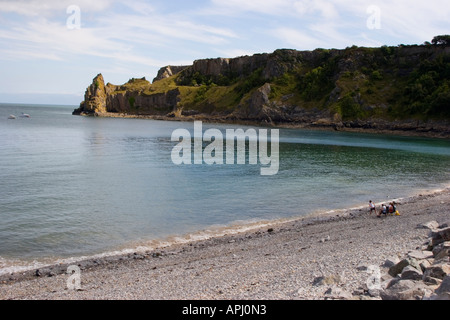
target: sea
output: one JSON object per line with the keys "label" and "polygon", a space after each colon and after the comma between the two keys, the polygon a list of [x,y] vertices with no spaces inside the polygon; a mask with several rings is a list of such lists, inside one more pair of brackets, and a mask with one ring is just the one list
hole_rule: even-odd
{"label": "sea", "polygon": [[[450,179],[450,140],[375,134],[279,128],[279,169],[275,175],[260,175],[262,163],[252,164],[175,164],[172,158],[174,147],[179,143],[171,138],[176,129],[185,129],[194,134],[194,123],[188,122],[119,118],[101,118],[72,116],[73,106],[10,104],[2,103],[0,107],[0,275],[68,261],[144,250],[243,230],[276,220],[291,219],[355,207],[368,208],[368,201],[372,200],[378,205],[392,200],[448,187]],[[203,123],[203,130],[216,129],[224,133],[229,129],[260,130],[264,127],[225,124]],[[14,114],[16,119],[7,119]]]}

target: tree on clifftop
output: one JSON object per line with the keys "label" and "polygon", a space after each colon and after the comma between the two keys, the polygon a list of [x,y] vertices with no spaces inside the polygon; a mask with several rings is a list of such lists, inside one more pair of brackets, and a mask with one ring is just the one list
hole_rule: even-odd
{"label": "tree on clifftop", "polygon": [[432,44],[435,45],[450,45],[450,35],[438,35],[440,36],[435,36],[432,41]]}

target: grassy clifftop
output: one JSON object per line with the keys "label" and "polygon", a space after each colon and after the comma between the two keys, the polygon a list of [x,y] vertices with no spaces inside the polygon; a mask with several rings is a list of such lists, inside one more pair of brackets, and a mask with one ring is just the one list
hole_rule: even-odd
{"label": "grassy clifftop", "polygon": [[[152,83],[144,79],[133,79],[121,86],[106,84],[105,88],[107,112],[146,115],[156,115],[172,117],[211,117],[235,120],[305,123],[321,122],[344,126],[346,122],[403,121],[443,121],[447,123],[450,118],[450,44],[445,41],[419,45],[371,48],[353,46],[343,50],[329,49],[318,49],[313,51],[277,50],[273,53],[227,59],[222,58],[197,60],[190,66],[162,68]],[[95,100],[92,94],[99,85],[97,76],[76,113],[94,113],[96,108],[84,109],[82,105]]]}

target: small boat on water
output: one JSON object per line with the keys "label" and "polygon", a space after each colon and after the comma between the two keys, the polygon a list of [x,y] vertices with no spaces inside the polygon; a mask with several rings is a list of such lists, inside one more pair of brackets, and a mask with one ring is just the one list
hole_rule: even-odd
{"label": "small boat on water", "polygon": [[19,117],[26,118],[30,118],[30,115],[28,114],[26,114],[22,112],[22,115]]}
{"label": "small boat on water", "polygon": [[7,118],[10,119],[15,119],[17,118],[13,115],[11,115]]}

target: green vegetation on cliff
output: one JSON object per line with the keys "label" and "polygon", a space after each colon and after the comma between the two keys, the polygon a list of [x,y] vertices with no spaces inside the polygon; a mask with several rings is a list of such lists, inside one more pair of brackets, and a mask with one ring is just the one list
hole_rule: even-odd
{"label": "green vegetation on cliff", "polygon": [[[277,50],[273,53],[227,59],[220,58],[195,61],[192,66],[180,67],[174,73],[175,67],[166,72],[163,67],[157,75],[163,75],[152,83],[144,79],[132,79],[122,86],[106,85],[106,108],[108,112],[121,112],[131,114],[181,116],[185,115],[220,116],[232,119],[263,120],[286,122],[307,122],[325,118],[333,122],[378,119],[387,121],[411,119],[419,120],[450,119],[450,36],[437,36],[429,43],[422,45],[370,48],[352,46],[343,50],[329,49],[318,49],[313,51]],[[89,92],[97,92],[101,85],[96,77],[94,87]],[[87,93],[86,100],[93,100]],[[79,113],[86,111],[79,108]]]}

